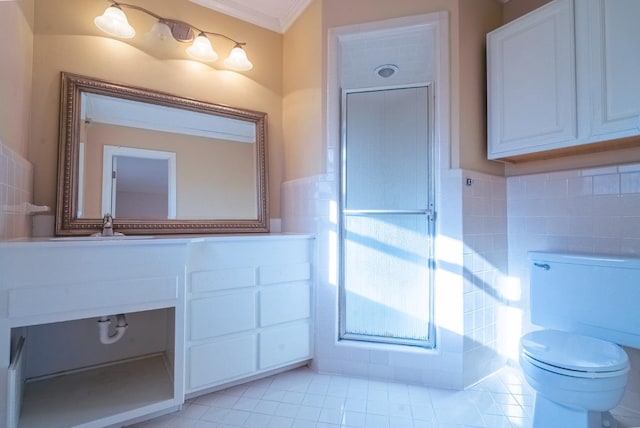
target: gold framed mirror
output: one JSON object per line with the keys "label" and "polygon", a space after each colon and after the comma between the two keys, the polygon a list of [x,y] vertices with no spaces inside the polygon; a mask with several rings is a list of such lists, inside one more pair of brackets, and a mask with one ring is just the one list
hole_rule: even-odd
{"label": "gold framed mirror", "polygon": [[101,231],[103,215],[112,214],[114,230],[126,234],[190,234],[269,232],[267,169],[266,113],[221,105],[63,72],[61,78],[60,120],[56,227],[56,235],[86,235]]}

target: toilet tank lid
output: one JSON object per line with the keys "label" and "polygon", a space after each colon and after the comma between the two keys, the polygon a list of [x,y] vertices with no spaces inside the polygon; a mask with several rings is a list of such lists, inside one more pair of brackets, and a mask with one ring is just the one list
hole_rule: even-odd
{"label": "toilet tank lid", "polygon": [[594,338],[556,330],[540,330],[529,333],[522,337],[520,345],[523,352],[537,360],[561,368],[578,371],[593,372],[605,372],[621,370],[628,366],[628,356],[620,346],[609,342]]}
{"label": "toilet tank lid", "polygon": [[609,266],[621,268],[640,269],[640,257],[617,255],[582,253],[566,253],[547,251],[529,251],[529,259],[533,262],[555,262],[571,264],[585,264],[599,266]]}

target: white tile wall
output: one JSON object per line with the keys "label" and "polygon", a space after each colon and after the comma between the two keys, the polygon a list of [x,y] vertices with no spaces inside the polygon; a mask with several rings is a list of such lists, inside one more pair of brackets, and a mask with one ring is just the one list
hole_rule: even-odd
{"label": "white tile wall", "polygon": [[[464,281],[462,305],[464,309],[463,378],[460,383],[467,385],[489,374],[507,359],[516,364],[519,336],[532,328],[528,321],[528,276],[527,251],[533,250],[583,251],[620,254],[640,255],[640,164],[512,177],[507,179],[464,170],[459,183],[462,192],[463,258]],[[335,305],[335,265],[328,259],[337,216],[333,193],[334,183],[328,175],[294,180],[283,185],[283,230],[318,234],[320,276],[317,297],[322,304],[317,309],[318,325],[322,325],[319,340],[329,344],[335,343],[336,320],[334,311],[325,310]],[[425,383],[447,376],[444,365],[436,370],[415,372],[419,358],[395,355],[388,352],[359,349],[337,354],[331,347],[318,346],[320,360],[327,362],[326,369],[340,368],[343,373],[407,380],[411,376],[425,379]],[[631,357],[634,370],[640,370],[640,354]],[[447,356],[453,361],[459,361],[460,355],[452,353]],[[466,186],[466,178],[472,178],[472,186]],[[640,386],[632,386],[637,397]]]}
{"label": "white tile wall", "polygon": [[[463,212],[446,215],[441,211],[442,223],[463,218],[463,260],[465,276],[464,290],[456,288],[454,281],[439,282],[436,300],[436,315],[460,316],[461,329],[443,328],[439,331],[440,353],[403,352],[389,347],[355,345],[351,347],[336,346],[337,324],[336,301],[336,261],[330,258],[336,254],[337,207],[335,203],[335,185],[330,175],[309,177],[284,183],[282,189],[283,231],[315,233],[317,237],[319,261],[316,295],[316,324],[318,328],[314,368],[321,371],[419,383],[435,386],[458,387],[475,383],[503,366],[506,358],[501,353],[497,328],[501,308],[505,303],[501,289],[507,264],[506,179],[470,172],[463,174],[458,171],[446,175],[447,194],[450,200],[457,194],[462,196],[461,205],[447,201],[446,211],[457,208]],[[463,184],[466,177],[473,178],[473,185],[468,187]],[[455,260],[457,256],[446,253],[446,260]],[[461,301],[464,311],[455,307]]]}
{"label": "white tile wall", "polygon": [[[521,300],[518,305],[522,313],[524,333],[535,327],[530,324],[528,311],[529,273],[527,259],[527,250],[540,250],[571,251],[623,255],[640,256],[640,164],[633,164],[591,169],[565,171],[507,178],[508,241],[509,255],[509,275],[513,280],[510,285],[520,288]],[[634,412],[636,420],[640,415],[640,352],[634,351],[629,353],[632,367],[632,378],[623,402],[624,410]]]}
{"label": "white tile wall", "polygon": [[507,271],[507,253],[506,178],[465,171],[463,179],[463,230],[464,252],[464,372],[465,384],[472,384],[500,368],[505,364],[506,358],[501,352],[499,322],[503,307],[509,303],[504,293],[504,278]]}
{"label": "white tile wall", "polygon": [[320,232],[320,224],[330,222],[332,203],[335,199],[333,192],[334,183],[329,176],[319,175],[285,182],[282,186],[282,232],[315,233]]}
{"label": "white tile wall", "polygon": [[[509,275],[521,280],[523,296],[528,295],[528,275],[527,252],[531,250],[552,250],[640,256],[640,165],[627,165],[623,166],[568,171],[512,177],[507,180],[507,193],[509,264]],[[529,306],[524,298],[522,304],[524,310]],[[525,312],[525,322],[529,318]]]}
{"label": "white tile wall", "polygon": [[33,174],[33,167],[28,161],[9,148],[0,141],[0,240],[9,240],[29,237],[31,229],[31,217],[25,214],[25,204],[32,202]]}
{"label": "white tile wall", "polygon": [[[447,346],[443,346],[444,354],[421,350],[409,350],[387,345],[373,345],[354,342],[347,344],[337,342],[337,242],[336,238],[337,224],[336,186],[330,175],[305,178],[284,183],[282,189],[282,197],[283,231],[315,233],[318,247],[317,274],[314,299],[315,305],[316,344],[313,365],[315,370],[322,372],[400,381],[436,386],[459,387],[461,383],[460,356],[447,350]],[[443,342],[448,344],[452,342],[443,338]]]}

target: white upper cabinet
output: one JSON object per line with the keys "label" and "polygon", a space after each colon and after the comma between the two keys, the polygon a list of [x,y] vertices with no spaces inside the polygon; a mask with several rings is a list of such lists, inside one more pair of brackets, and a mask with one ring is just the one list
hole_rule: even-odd
{"label": "white upper cabinet", "polygon": [[588,0],[587,27],[583,29],[587,37],[579,41],[580,50],[589,53],[587,67],[590,72],[587,90],[592,90],[591,133],[595,141],[605,139],[626,137],[639,134],[640,128],[640,0]]}
{"label": "white upper cabinet", "polygon": [[640,57],[638,50],[640,35],[640,0],[556,0],[488,34],[487,39],[488,73],[488,159],[498,159],[620,138],[640,134]]}
{"label": "white upper cabinet", "polygon": [[540,9],[496,30],[488,35],[488,126],[489,158],[495,158],[567,143],[577,138],[575,63],[574,35],[572,0],[560,0],[544,6]]}

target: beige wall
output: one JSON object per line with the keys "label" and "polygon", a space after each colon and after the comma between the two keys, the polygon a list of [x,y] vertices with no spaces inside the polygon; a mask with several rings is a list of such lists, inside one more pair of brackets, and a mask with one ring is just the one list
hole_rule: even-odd
{"label": "beige wall", "polygon": [[[394,2],[383,0],[315,0],[284,36],[200,7],[186,0],[138,0],[138,4],[160,13],[247,41],[247,50],[255,69],[245,73],[234,73],[187,60],[181,45],[152,43],[144,34],[154,21],[134,11],[127,14],[138,31],[136,38],[126,42],[103,36],[91,22],[107,6],[101,1],[71,0],[38,1],[34,10],[34,0],[0,2],[0,22],[4,38],[13,42],[0,44],[0,136],[5,144],[27,157],[35,166],[34,203],[55,206],[58,139],[59,74],[62,70],[127,84],[140,86],[203,100],[268,112],[270,205],[272,217],[279,217],[281,181],[323,173],[326,167],[324,126],[325,54],[328,28],[444,10],[450,13],[451,41],[451,68],[452,166],[502,175],[504,166],[486,160],[485,77],[485,34],[503,21],[509,21],[543,4],[548,0],[513,0],[502,7],[493,0],[405,0]],[[214,39],[214,45],[223,57],[231,46],[223,40]],[[604,162],[618,162],[626,156],[609,154]],[[588,157],[588,164],[598,164],[603,157],[598,154]],[[521,167],[507,166],[507,174],[517,174]],[[567,159],[567,165],[582,165],[575,160]],[[541,162],[534,170],[544,169],[548,163]],[[554,168],[562,168],[563,161],[555,161]]]}
{"label": "beige wall", "polygon": [[[280,186],[283,174],[282,87],[282,39],[281,35],[198,6],[186,0],[137,0],[136,4],[149,9],[158,14],[187,21],[203,29],[223,33],[247,43],[246,50],[255,68],[243,74],[229,71],[186,59],[183,46],[173,42],[152,43],[145,34],[154,22],[136,11],[126,11],[129,21],[137,29],[137,37],[128,42],[104,36],[93,24],[94,17],[102,13],[107,5],[104,1],[70,0],[48,0],[37,2],[35,16],[34,61],[32,124],[33,133],[30,141],[29,158],[35,165],[35,187],[34,199],[36,203],[55,206],[58,141],[59,88],[60,72],[65,71],[131,85],[143,87],[206,101],[266,112],[268,116],[268,140],[271,217],[279,217],[280,203]],[[225,58],[233,44],[222,39],[213,37],[212,41],[221,58]]]}
{"label": "beige wall", "polygon": [[326,156],[323,120],[322,93],[324,71],[323,56],[322,1],[315,0],[304,12],[284,35],[283,44],[284,57],[283,68],[283,122],[285,146],[285,181],[321,173],[325,170]]}
{"label": "beige wall", "polygon": [[[501,25],[502,13],[502,7],[494,0],[460,0],[459,12],[460,32],[460,42],[458,51],[460,68],[459,83],[459,143],[452,146],[452,162],[454,167],[478,171],[502,176],[505,167],[499,162],[487,161],[487,122],[486,117],[487,111],[486,104],[487,100],[486,83],[486,34]],[[456,160],[460,161],[456,166]]]}
{"label": "beige wall", "polygon": [[34,0],[21,0],[0,2],[0,56],[0,141],[20,155],[26,158],[28,154],[28,144],[30,121],[30,108],[32,77],[33,28],[33,10]]}
{"label": "beige wall", "polygon": [[551,1],[552,0],[511,0],[504,5],[503,10],[503,22],[506,23],[511,21]]}

